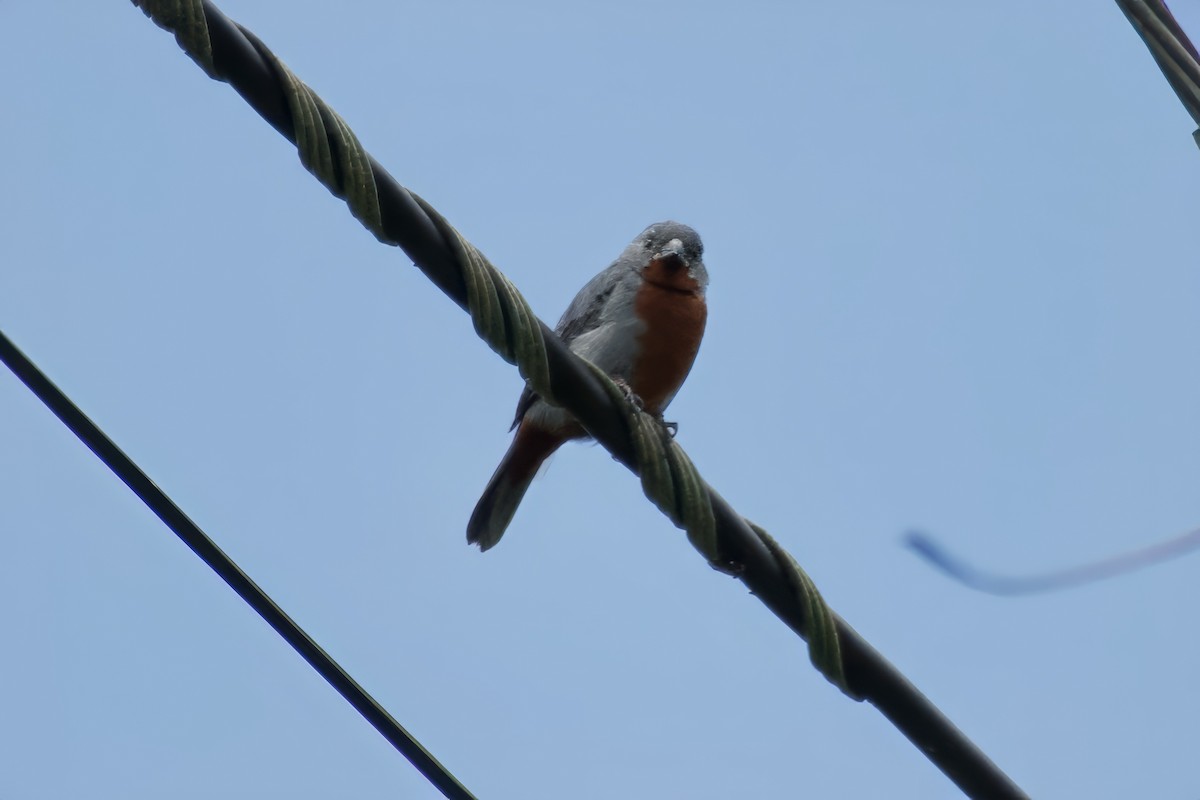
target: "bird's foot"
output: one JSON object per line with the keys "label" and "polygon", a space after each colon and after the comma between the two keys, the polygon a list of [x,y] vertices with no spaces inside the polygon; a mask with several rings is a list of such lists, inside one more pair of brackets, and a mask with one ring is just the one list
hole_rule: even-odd
{"label": "bird's foot", "polygon": [[[646,412],[644,401],[635,393],[630,385],[622,378],[614,376],[613,381],[621,390],[626,400],[633,405],[640,411]],[[678,429],[678,423],[665,421],[661,413],[651,414],[664,428],[672,439],[676,436]]]}
{"label": "bird's foot", "polygon": [[634,392],[632,388],[623,378],[616,377],[612,380],[621,390],[626,400],[636,407],[640,411],[645,411],[644,403],[640,397]]}

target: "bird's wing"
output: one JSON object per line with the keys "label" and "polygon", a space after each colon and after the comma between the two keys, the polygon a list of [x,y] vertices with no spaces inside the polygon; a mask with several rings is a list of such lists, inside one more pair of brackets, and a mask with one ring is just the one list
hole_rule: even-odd
{"label": "bird's wing", "polygon": [[566,344],[570,345],[574,339],[598,326],[605,305],[620,283],[622,266],[619,262],[615,262],[590,280],[577,294],[555,327],[555,331]]}
{"label": "bird's wing", "polygon": [[[575,338],[598,327],[606,303],[620,284],[626,267],[617,261],[591,279],[576,295],[554,329],[568,347]],[[527,384],[519,399],[511,429],[515,429],[529,409],[539,397]]]}

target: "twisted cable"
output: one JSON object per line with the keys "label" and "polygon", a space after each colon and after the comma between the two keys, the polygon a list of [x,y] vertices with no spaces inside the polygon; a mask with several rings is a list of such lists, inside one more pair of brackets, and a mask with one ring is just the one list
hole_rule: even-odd
{"label": "twisted cable", "polygon": [[510,282],[425,201],[403,188],[366,153],[342,120],[284,66],[253,34],[226,18],[207,0],[200,2],[212,54],[210,66],[189,49],[205,37],[195,35],[194,1],[133,0],[156,24],[174,33],[181,47],[215,79],[230,83],[264,118],[299,148],[302,162],[334,195],[347,200],[353,214],[381,241],[401,247],[441,290],[470,313],[478,334],[501,356],[515,365],[541,396],[568,409],[598,442],[641,477],[645,493],[689,538],[711,565],[735,575],[785,623],[810,644],[810,657],[824,675],[851,697],[870,701],[970,797],[1022,797],[1026,795],[886,660],[824,604],[808,576],[766,532],[743,519],[697,473],[690,460],[658,420],[638,410],[604,374],[576,356],[534,314]]}
{"label": "twisted cable", "polygon": [[[1117,0],[1118,5],[1141,38],[1165,77],[1196,124],[1200,126],[1200,55],[1176,21],[1165,3],[1160,0]],[[1195,140],[1200,146],[1200,127],[1192,133]]]}

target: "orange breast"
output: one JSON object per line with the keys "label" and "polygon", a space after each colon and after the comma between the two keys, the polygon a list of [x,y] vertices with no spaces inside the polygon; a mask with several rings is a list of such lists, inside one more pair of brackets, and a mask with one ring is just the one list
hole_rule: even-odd
{"label": "orange breast", "polygon": [[639,349],[630,380],[631,388],[642,400],[648,412],[659,414],[667,401],[679,388],[689,372],[698,351],[705,327],[707,314],[706,303],[695,282],[684,269],[672,270],[652,262],[644,273],[644,280],[635,301],[635,311],[646,326],[639,338]]}

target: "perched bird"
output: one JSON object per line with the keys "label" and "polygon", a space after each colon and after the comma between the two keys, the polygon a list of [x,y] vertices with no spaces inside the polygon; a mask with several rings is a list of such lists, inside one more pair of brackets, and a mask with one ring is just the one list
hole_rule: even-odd
{"label": "perched bird", "polygon": [[[573,352],[594,364],[633,392],[647,412],[660,416],[679,389],[690,370],[699,349],[707,317],[705,294],[709,278],[702,259],[703,247],[699,235],[688,226],[670,220],[649,226],[613,262],[580,290],[554,329]],[[467,527],[467,540],[487,550],[499,541],[542,463],[566,441],[587,437],[583,428],[568,412],[545,402],[527,386],[519,399],[512,428],[517,429],[514,439],[475,507]]]}

